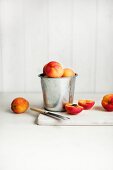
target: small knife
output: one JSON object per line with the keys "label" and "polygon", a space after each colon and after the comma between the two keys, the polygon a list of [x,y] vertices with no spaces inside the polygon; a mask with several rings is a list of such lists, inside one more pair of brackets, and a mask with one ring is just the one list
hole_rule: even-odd
{"label": "small knife", "polygon": [[61,120],[60,119],[64,120],[71,119],[69,117],[58,115],[60,114],[56,114],[52,112],[51,112],[38,108],[30,108],[30,110],[38,112],[42,114],[53,118],[57,119]]}

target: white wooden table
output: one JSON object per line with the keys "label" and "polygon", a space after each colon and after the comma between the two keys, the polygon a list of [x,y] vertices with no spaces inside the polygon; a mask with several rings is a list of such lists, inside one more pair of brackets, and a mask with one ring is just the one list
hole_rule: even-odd
{"label": "white wooden table", "polygon": [[[15,97],[22,96],[28,99],[31,104],[41,106],[42,104],[42,98],[41,94],[35,93],[23,93],[25,94],[17,93],[1,93],[0,96],[0,170],[76,170],[113,170],[113,126],[73,126],[69,127],[65,126],[38,126],[33,123],[37,114],[29,111],[27,113],[18,115],[14,114],[10,111],[10,103]],[[77,100],[80,96],[98,100],[102,97],[102,94],[95,95],[91,94],[77,94],[76,97]]]}

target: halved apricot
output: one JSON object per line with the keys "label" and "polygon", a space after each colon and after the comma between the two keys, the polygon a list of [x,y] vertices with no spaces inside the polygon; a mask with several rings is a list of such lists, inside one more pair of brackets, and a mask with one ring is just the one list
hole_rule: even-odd
{"label": "halved apricot", "polygon": [[96,101],[90,100],[79,100],[78,103],[78,105],[83,107],[85,109],[83,110],[88,110],[92,108],[94,106],[95,102]]}
{"label": "halved apricot", "polygon": [[83,110],[83,107],[80,106],[76,104],[68,103],[65,105],[65,108],[68,114],[75,115],[79,113]]}

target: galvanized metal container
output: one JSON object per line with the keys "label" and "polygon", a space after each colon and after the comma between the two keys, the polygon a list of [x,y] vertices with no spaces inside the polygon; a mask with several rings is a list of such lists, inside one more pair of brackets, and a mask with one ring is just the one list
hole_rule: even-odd
{"label": "galvanized metal container", "polygon": [[42,74],[39,75],[39,76],[41,79],[42,92],[43,94],[44,107],[46,110],[55,111],[65,111],[64,107],[64,103],[71,102],[71,103],[73,102],[74,94],[75,84],[75,80],[77,75],[70,77],[53,78],[49,78],[45,76]]}

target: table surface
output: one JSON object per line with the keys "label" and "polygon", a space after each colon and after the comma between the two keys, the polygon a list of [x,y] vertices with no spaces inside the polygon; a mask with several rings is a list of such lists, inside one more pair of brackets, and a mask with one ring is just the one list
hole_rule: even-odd
{"label": "table surface", "polygon": [[[76,170],[113,170],[113,126],[68,126],[37,126],[34,122],[36,117],[36,113],[34,112],[27,111],[27,113],[17,115],[12,113],[10,110],[10,104],[13,99],[20,96],[24,97],[28,99],[31,105],[38,106],[42,106],[42,95],[39,93],[0,93],[0,170],[61,170]],[[75,101],[82,97],[83,98],[88,98],[93,99],[97,101],[101,100],[103,94],[75,94]]]}

